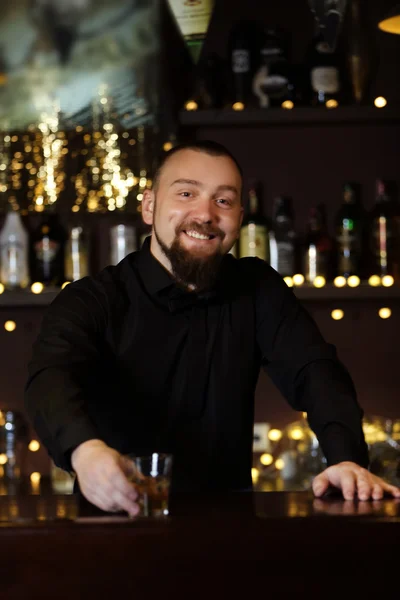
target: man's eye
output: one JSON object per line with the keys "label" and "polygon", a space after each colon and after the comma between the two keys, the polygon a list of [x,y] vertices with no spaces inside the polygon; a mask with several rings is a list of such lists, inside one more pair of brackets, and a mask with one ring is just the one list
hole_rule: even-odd
{"label": "man's eye", "polygon": [[187,192],[182,192],[178,195],[185,197],[189,197],[191,194],[191,192],[189,192],[185,191]]}
{"label": "man's eye", "polygon": [[229,205],[232,203],[229,200],[225,199],[221,199],[223,198],[217,200],[217,202],[221,204],[221,203],[225,205]]}

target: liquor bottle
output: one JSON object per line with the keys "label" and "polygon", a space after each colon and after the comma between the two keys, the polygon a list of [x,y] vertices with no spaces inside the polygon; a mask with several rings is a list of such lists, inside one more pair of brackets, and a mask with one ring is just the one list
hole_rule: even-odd
{"label": "liquor bottle", "polygon": [[197,109],[219,109],[223,108],[226,89],[226,67],[223,60],[216,53],[212,53],[201,59],[197,69],[193,88],[193,92],[190,97],[190,101],[194,102]]}
{"label": "liquor bottle", "polygon": [[278,106],[282,106],[284,102],[292,101],[294,105],[295,95],[295,91],[292,70],[288,58],[288,38],[283,32],[279,32],[275,30],[266,30],[260,52],[261,60],[261,65],[254,76],[252,86],[253,92],[258,99],[258,103],[261,108],[265,108]]}
{"label": "liquor bottle", "polygon": [[349,76],[353,99],[357,104],[361,104],[366,101],[369,94],[369,89],[372,78],[371,75],[376,72],[377,65],[375,44],[369,28],[369,22],[367,8],[363,0],[351,0],[349,8],[348,29],[346,38],[347,44],[347,68]]}
{"label": "liquor bottle", "polygon": [[241,21],[235,25],[230,34],[229,47],[230,68],[232,81],[231,102],[233,108],[244,108],[253,103],[252,86],[253,76],[259,65],[260,37],[260,31],[257,24],[250,21]]}
{"label": "liquor bottle", "polygon": [[82,225],[72,225],[69,229],[67,242],[65,252],[65,276],[67,281],[75,281],[80,279],[89,275],[89,245],[86,233]]}
{"label": "liquor bottle", "polygon": [[1,265],[0,278],[2,283],[5,287],[10,289],[17,288],[24,288],[28,286],[29,282],[28,257],[28,234],[22,222],[20,215],[12,209],[7,213],[4,225],[0,234]]}
{"label": "liquor bottle", "polygon": [[380,276],[391,275],[396,279],[399,279],[400,273],[400,264],[399,247],[400,243],[399,218],[399,207],[397,202],[394,197],[390,194],[388,182],[382,181],[380,178],[376,183],[376,202],[370,214],[370,247],[371,253],[369,270],[371,275],[376,275]]}
{"label": "liquor bottle", "polygon": [[251,183],[248,196],[248,209],[240,230],[239,247],[240,257],[257,257],[269,262],[269,231],[268,222],[262,212],[260,187]]}
{"label": "liquor bottle", "polygon": [[341,67],[337,52],[324,40],[323,34],[318,30],[313,39],[308,54],[309,75],[311,88],[310,93],[311,94],[310,103],[315,106],[325,106],[329,108],[334,108],[341,102],[342,80]]}
{"label": "liquor bottle", "polygon": [[363,269],[362,265],[363,255],[363,244],[364,216],[360,201],[358,186],[352,183],[345,183],[343,187],[343,202],[336,216],[336,250],[337,254],[336,271],[336,275],[345,277],[346,278],[352,275],[363,276]]}
{"label": "liquor bottle", "polygon": [[59,217],[53,207],[47,209],[43,214],[42,220],[39,226],[32,234],[30,244],[30,260],[31,280],[41,282],[45,285],[61,286],[65,281],[64,270],[64,258],[66,238],[66,231],[59,221]]}
{"label": "liquor bottle", "polygon": [[308,230],[305,241],[305,246],[303,260],[303,267],[305,278],[308,283],[313,283],[316,277],[322,276],[327,282],[331,277],[331,265],[333,245],[332,240],[327,232],[325,206],[322,203],[311,209],[309,217]]}
{"label": "liquor bottle", "polygon": [[295,273],[295,243],[296,235],[294,229],[294,218],[292,204],[292,199],[288,197],[277,197],[274,202],[273,215],[270,234],[270,264],[282,277],[291,276]]}
{"label": "liquor bottle", "polygon": [[135,229],[133,225],[125,223],[120,223],[112,227],[110,232],[111,240],[111,250],[110,265],[116,265],[129,254],[137,250],[136,235]]}

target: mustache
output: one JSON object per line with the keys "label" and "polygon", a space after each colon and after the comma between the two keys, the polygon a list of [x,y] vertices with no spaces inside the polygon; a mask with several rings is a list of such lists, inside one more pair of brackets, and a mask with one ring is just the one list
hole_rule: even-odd
{"label": "mustache", "polygon": [[222,239],[225,237],[225,233],[221,229],[205,225],[202,225],[198,223],[191,222],[186,224],[182,225],[177,232],[177,234],[186,231],[194,231],[200,234],[205,235],[218,237]]}

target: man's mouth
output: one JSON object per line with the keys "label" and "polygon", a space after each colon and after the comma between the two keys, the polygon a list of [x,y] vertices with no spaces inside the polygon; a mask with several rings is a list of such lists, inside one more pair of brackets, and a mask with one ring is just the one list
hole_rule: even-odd
{"label": "man's mouth", "polygon": [[189,237],[200,240],[207,241],[217,238],[215,234],[203,234],[193,230],[184,230],[183,233],[184,233]]}

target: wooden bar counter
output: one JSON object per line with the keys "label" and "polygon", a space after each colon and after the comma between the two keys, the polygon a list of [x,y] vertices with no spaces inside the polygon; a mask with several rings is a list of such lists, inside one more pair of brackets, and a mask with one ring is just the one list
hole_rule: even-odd
{"label": "wooden bar counter", "polygon": [[102,513],[77,495],[56,495],[44,493],[37,495],[21,494],[0,496],[0,600],[24,599],[125,598],[248,598],[329,598],[339,594],[345,598],[354,593],[356,598],[400,598],[400,501],[388,498],[377,502],[344,501],[339,495],[329,495],[322,500],[314,498],[311,492],[250,492],[176,495],[171,498],[171,514],[165,518],[130,518]]}

